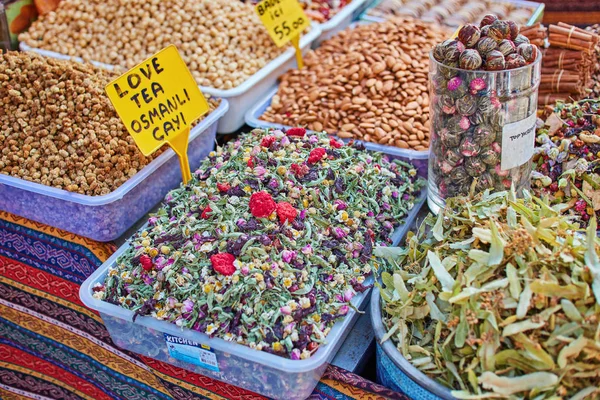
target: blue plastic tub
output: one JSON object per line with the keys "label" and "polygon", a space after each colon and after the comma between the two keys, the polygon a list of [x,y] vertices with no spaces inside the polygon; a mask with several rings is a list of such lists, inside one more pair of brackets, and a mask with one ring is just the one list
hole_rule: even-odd
{"label": "blue plastic tub", "polygon": [[377,382],[393,390],[404,393],[413,400],[455,400],[448,388],[438,383],[421,372],[402,356],[391,339],[389,339],[385,342],[381,342],[383,337],[387,332],[382,321],[380,298],[379,288],[374,288],[372,292],[371,301],[371,318],[376,340],[376,356]]}
{"label": "blue plastic tub", "polygon": [[[389,146],[368,142],[363,142],[365,146],[368,150],[381,152],[388,155],[392,159],[399,159],[403,161],[412,163],[417,169],[419,176],[426,178],[428,171],[428,165],[429,151],[418,151],[400,148],[393,146]],[[253,107],[248,110],[245,117],[246,123],[252,127],[259,128],[291,128],[288,126],[269,122],[259,119],[270,105],[273,97],[277,92],[276,86],[269,92],[265,98],[257,102]],[[347,142],[349,140],[343,140]]]}
{"label": "blue plastic tub", "polygon": [[[109,194],[100,196],[87,196],[5,175],[0,173],[0,209],[32,220],[99,241],[110,241],[119,237],[163,199],[166,194],[182,181],[178,158],[172,150],[168,149],[122,185]],[[228,109],[228,102],[222,98],[220,105],[191,130],[188,151],[188,156],[192,172],[214,147],[218,122]]]}

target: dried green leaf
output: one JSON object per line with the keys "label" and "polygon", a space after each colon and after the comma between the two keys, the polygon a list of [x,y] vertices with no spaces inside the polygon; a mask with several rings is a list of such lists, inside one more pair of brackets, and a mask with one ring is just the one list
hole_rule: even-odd
{"label": "dried green leaf", "polygon": [[455,281],[443,265],[442,262],[438,256],[434,251],[430,251],[427,253],[427,257],[436,277],[440,282],[444,291],[452,291]]}
{"label": "dried green leaf", "polygon": [[444,240],[443,229],[443,217],[444,217],[443,213],[440,213],[432,230],[432,233],[435,239],[439,241],[443,241]]}
{"label": "dried green leaf", "polygon": [[497,227],[494,221],[490,220],[491,235],[491,239],[490,256],[488,261],[488,265],[491,266],[499,265],[502,261],[504,257],[504,244],[502,239],[499,234]]}
{"label": "dried green leaf", "polygon": [[486,389],[490,389],[497,393],[508,396],[521,392],[529,391],[535,388],[549,388],[555,385],[559,382],[559,378],[553,374],[545,372],[538,372],[512,378],[505,377],[501,377],[492,372],[486,371],[480,376],[479,381],[482,386]]}

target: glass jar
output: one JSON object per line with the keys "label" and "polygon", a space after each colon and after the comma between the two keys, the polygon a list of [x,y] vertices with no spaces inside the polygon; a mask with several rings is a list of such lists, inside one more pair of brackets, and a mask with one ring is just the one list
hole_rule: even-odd
{"label": "glass jar", "polygon": [[428,178],[428,205],[435,214],[444,207],[446,198],[469,195],[472,190],[476,193],[487,190],[498,191],[509,189],[513,185],[518,192],[528,188],[535,140],[535,131],[538,89],[541,78],[541,55],[538,51],[537,59],[532,63],[523,67],[500,71],[475,71],[449,67],[436,61],[430,52],[430,99],[431,133]]}

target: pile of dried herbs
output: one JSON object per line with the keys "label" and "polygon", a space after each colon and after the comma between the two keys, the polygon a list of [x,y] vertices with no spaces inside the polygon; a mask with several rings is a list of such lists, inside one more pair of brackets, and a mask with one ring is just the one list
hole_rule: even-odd
{"label": "pile of dried herbs", "polygon": [[534,158],[535,171],[532,172],[532,183],[535,193],[540,196],[548,196],[552,204],[565,203],[565,209],[569,214],[578,216],[583,226],[587,225],[592,216],[600,217],[600,100],[588,100],[571,103],[557,102],[555,108],[540,125],[536,136],[537,145]]}
{"label": "pile of dried herbs", "polygon": [[325,133],[307,134],[303,128],[290,128],[287,132],[255,130],[209,156],[188,185],[172,191],[166,198],[163,208],[150,218],[148,225],[130,240],[131,247],[118,259],[116,268],[110,269],[105,284],[95,288],[95,297],[135,311],[137,315],[146,315],[254,348],[294,359],[308,358],[323,343],[335,321],[349,312],[351,298],[369,288],[364,281],[377,266],[372,255],[374,246],[389,243],[394,228],[414,205],[424,182],[416,177],[416,171],[410,165],[397,161],[391,162],[380,153],[368,153],[360,143],[344,144],[328,137]]}
{"label": "pile of dried herbs", "polygon": [[600,397],[600,263],[599,258],[600,240],[596,236],[596,219],[591,220],[586,237],[571,220],[538,198],[525,194],[525,199],[516,199],[514,192],[485,193],[472,197],[452,198],[438,217],[430,215],[416,233],[409,233],[406,248],[377,248],[374,253],[391,261],[393,269],[382,274],[383,287],[381,293],[384,324],[388,330],[385,340],[391,338],[403,356],[424,373],[452,389],[455,397],[463,399],[501,398],[520,399],[591,399]]}

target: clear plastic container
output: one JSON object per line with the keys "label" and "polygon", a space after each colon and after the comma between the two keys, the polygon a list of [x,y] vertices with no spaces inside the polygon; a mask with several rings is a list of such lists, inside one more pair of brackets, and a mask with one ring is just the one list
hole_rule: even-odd
{"label": "clear plastic container", "polygon": [[[48,225],[99,241],[110,241],[119,237],[157,204],[167,193],[182,181],[178,158],[172,150],[168,149],[126,182],[111,193],[101,196],[89,196],[71,192],[6,175],[0,173],[0,209]],[[214,147],[218,121],[227,112],[228,106],[227,100],[221,100],[219,107],[213,111],[203,120],[191,130],[188,152],[188,157],[193,171]]]}
{"label": "clear plastic container", "polygon": [[391,338],[384,342],[381,341],[387,332],[382,320],[381,307],[380,301],[381,301],[380,293],[378,288],[374,288],[372,293],[370,305],[371,319],[376,341],[376,358],[377,382],[393,390],[404,393],[411,399],[428,400],[455,400],[449,389],[429,377],[415,367],[399,352]]}
{"label": "clear plastic container", "polygon": [[[200,87],[203,93],[219,98],[226,99],[229,104],[229,109],[219,123],[217,130],[218,134],[226,134],[235,132],[244,125],[244,114],[252,105],[265,95],[276,82],[279,77],[289,70],[297,67],[294,48],[289,47],[286,51],[270,62],[240,85],[234,88],[225,90],[202,86]],[[310,45],[320,36],[321,30],[319,24],[312,24],[310,31],[301,37],[300,46],[304,54],[310,49]],[[23,42],[19,45],[22,51],[32,51],[47,57],[84,62],[81,58],[68,56],[54,52],[30,47]],[[96,66],[112,70],[114,66],[97,62],[91,61]]]}
{"label": "clear plastic container", "polygon": [[[426,178],[428,171],[428,165],[429,151],[417,151],[408,149],[404,149],[393,146],[382,145],[375,143],[367,142],[363,142],[367,150],[380,152],[386,154],[391,159],[398,159],[412,164],[416,167],[419,176]],[[273,97],[277,92],[276,87],[268,92],[265,98],[255,103],[253,107],[249,109],[245,116],[246,124],[255,128],[291,128],[288,126],[269,122],[259,119],[270,105]],[[348,139],[339,139],[348,142]]]}
{"label": "clear plastic container", "polygon": [[474,71],[448,67],[438,62],[430,55],[430,75],[431,136],[428,181],[428,204],[433,213],[437,213],[445,206],[445,198],[470,195],[473,183],[475,193],[490,189],[497,191],[507,190],[513,185],[518,192],[529,188],[534,146],[538,90],[541,79],[541,54],[538,50],[536,61],[523,67],[499,71]]}
{"label": "clear plastic container", "polygon": [[[259,393],[270,398],[290,400],[307,398],[311,393],[342,344],[359,315],[352,308],[346,316],[335,324],[327,337],[327,344],[319,348],[311,358],[304,360],[292,360],[268,353],[255,350],[243,345],[216,338],[210,338],[205,334],[193,330],[179,328],[174,324],[149,317],[138,317],[133,321],[133,312],[112,304],[92,298],[94,284],[104,282],[109,268],[115,264],[118,257],[130,246],[126,243],[83,283],[80,289],[80,299],[86,306],[99,312],[115,344],[122,348],[228,383]],[[397,246],[413,224],[425,200],[426,194],[424,189],[418,200],[403,222],[392,235],[393,244]],[[369,298],[370,290],[356,295],[352,300],[352,304],[359,310]],[[372,279],[368,280],[364,284],[372,283]],[[187,345],[181,344],[187,340]]]}

